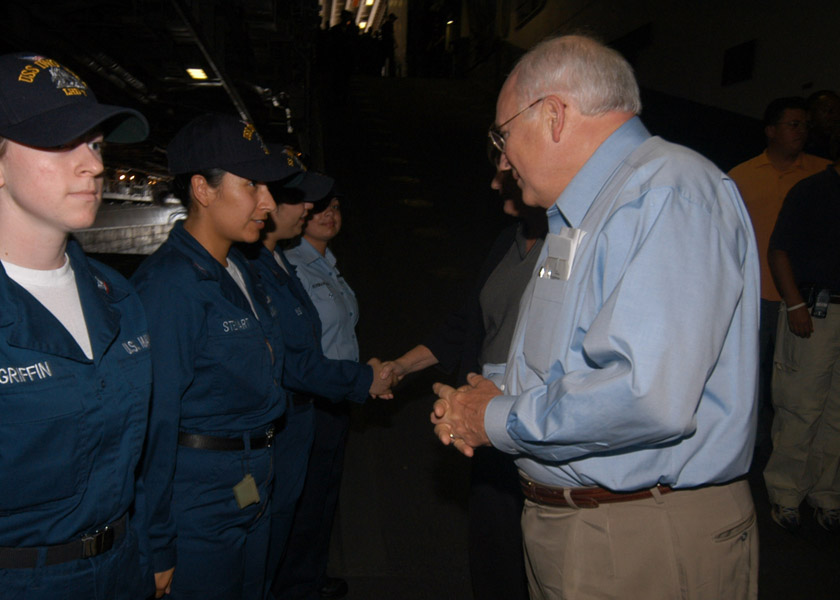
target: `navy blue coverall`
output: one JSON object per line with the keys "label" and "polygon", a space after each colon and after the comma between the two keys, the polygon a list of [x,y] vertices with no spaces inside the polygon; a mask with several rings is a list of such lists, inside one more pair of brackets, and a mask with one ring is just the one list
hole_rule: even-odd
{"label": "navy blue coverall", "polygon": [[[314,407],[311,396],[327,397],[336,401],[347,400],[364,403],[373,380],[372,367],[354,361],[329,359],[323,353],[321,346],[321,323],[317,310],[295,273],[295,269],[279,249],[273,253],[263,246],[253,262],[269,300],[270,311],[281,328],[284,351],[283,386],[292,393],[293,400],[286,426],[279,435],[275,445],[275,487],[272,505],[272,530],[268,566],[269,584],[280,562],[306,475],[309,453],[314,434]],[[286,271],[279,265],[275,257],[283,261]]]}
{"label": "navy blue coverall", "polygon": [[[94,356],[91,361],[56,317],[0,268],[0,597],[7,599],[140,599],[153,591],[151,572],[142,572],[138,536],[146,534],[142,515],[129,514],[137,492],[135,469],[141,457],[151,385],[151,361],[148,329],[140,300],[124,278],[110,268],[88,258],[72,239],[66,249],[73,270]],[[55,547],[67,544],[84,556],[79,540],[108,526],[113,530],[112,548],[93,557],[70,560]]]}
{"label": "navy blue coverall", "polygon": [[[229,273],[178,222],[161,248],[145,261],[132,278],[149,315],[150,336],[155,349],[153,356],[154,381],[147,450],[142,471],[149,504],[151,549],[155,573],[175,567],[171,598],[231,599],[256,600],[264,594],[273,472],[273,451],[271,447],[251,448],[251,439],[266,440],[286,408],[285,394],[279,386],[283,349],[279,332],[272,332],[272,320],[265,308],[265,298],[253,277],[247,260],[234,248],[226,258],[236,264],[245,281],[259,319]],[[240,441],[243,449],[217,450],[187,446],[182,439],[189,434]],[[259,493],[259,502],[240,508],[232,490],[248,474],[252,475]]]}

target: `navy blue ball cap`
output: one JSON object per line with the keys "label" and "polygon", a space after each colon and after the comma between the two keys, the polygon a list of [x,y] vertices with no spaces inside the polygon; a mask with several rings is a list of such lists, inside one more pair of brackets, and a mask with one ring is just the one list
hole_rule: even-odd
{"label": "navy blue ball cap", "polygon": [[289,160],[294,162],[300,168],[301,172],[282,183],[281,190],[274,186],[272,193],[276,202],[290,204],[306,202],[314,203],[322,199],[332,188],[334,184],[333,178],[322,174],[307,170],[293,148],[279,144],[269,144],[272,152],[286,156]]}
{"label": "navy blue ball cap", "polygon": [[331,177],[310,171],[304,171],[286,181],[273,184],[269,188],[277,204],[298,204],[306,202],[315,204],[325,196],[333,186],[333,181]]}
{"label": "navy blue ball cap", "polygon": [[244,121],[233,115],[221,114],[206,114],[193,119],[176,134],[167,148],[169,170],[173,175],[194,173],[211,169],[221,169],[247,179],[260,182],[271,182],[286,179],[300,173],[301,166],[284,153],[272,153],[263,141],[253,124]]}
{"label": "navy blue ball cap", "polygon": [[0,56],[0,136],[25,145],[44,148],[54,148],[71,142],[99,127],[109,142],[123,143],[140,142],[148,136],[149,126],[142,114],[129,108],[100,104],[87,84],[72,71],[53,60],[34,53],[20,52]]}
{"label": "navy blue ball cap", "polygon": [[[315,202],[311,211],[310,214],[314,215],[325,211],[329,206],[334,198],[344,199],[345,195],[335,183],[322,199]],[[348,207],[346,201],[342,201],[342,207],[344,208]]]}
{"label": "navy blue ball cap", "polygon": [[334,181],[332,177],[311,171],[308,171],[303,174],[303,178],[293,186],[303,193],[305,202],[315,203],[323,199],[330,191],[334,185]]}

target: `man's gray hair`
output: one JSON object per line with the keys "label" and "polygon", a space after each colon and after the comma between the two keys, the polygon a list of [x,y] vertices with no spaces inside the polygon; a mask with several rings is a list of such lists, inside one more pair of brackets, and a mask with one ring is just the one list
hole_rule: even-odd
{"label": "man's gray hair", "polygon": [[613,111],[641,113],[641,103],[639,89],[632,68],[620,53],[587,36],[579,35],[569,35],[545,39],[519,59],[510,76],[517,75],[516,91],[525,103],[553,93],[572,101],[582,114],[591,116]]}

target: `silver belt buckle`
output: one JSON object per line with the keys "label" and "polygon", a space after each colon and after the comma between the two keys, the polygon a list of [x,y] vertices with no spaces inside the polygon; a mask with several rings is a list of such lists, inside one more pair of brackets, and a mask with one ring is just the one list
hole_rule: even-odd
{"label": "silver belt buckle", "polygon": [[113,539],[113,529],[107,526],[105,528],[92,534],[85,535],[81,539],[83,545],[82,554],[82,558],[91,558],[96,556],[105,551],[105,546],[108,539]]}

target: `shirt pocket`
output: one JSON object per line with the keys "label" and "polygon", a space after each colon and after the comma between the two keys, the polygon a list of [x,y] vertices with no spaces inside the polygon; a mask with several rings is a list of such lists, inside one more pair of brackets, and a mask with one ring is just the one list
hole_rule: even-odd
{"label": "shirt pocket", "polygon": [[554,280],[547,278],[538,278],[535,282],[533,293],[531,297],[522,299],[530,302],[526,327],[523,351],[526,362],[530,366],[542,376],[546,375],[551,365],[547,362],[549,358],[557,354],[554,350],[561,338],[561,332],[564,325],[560,317],[560,310],[567,311],[563,304],[568,282],[561,280]]}
{"label": "shirt pocket", "polygon": [[309,290],[310,295],[314,305],[319,309],[319,314],[322,306],[336,305],[337,301],[337,297],[338,293],[330,283],[321,281],[313,285]]}
{"label": "shirt pocket", "polygon": [[215,336],[209,336],[208,341],[212,353],[209,357],[207,368],[211,371],[215,384],[203,402],[209,409],[208,414],[242,414],[264,409],[274,387],[272,356],[265,336],[259,326],[249,330]]}
{"label": "shirt pocket", "polygon": [[19,389],[3,390],[0,396],[0,514],[27,511],[69,498],[79,493],[86,469],[82,402],[75,377],[65,376],[38,383],[18,384]]}

